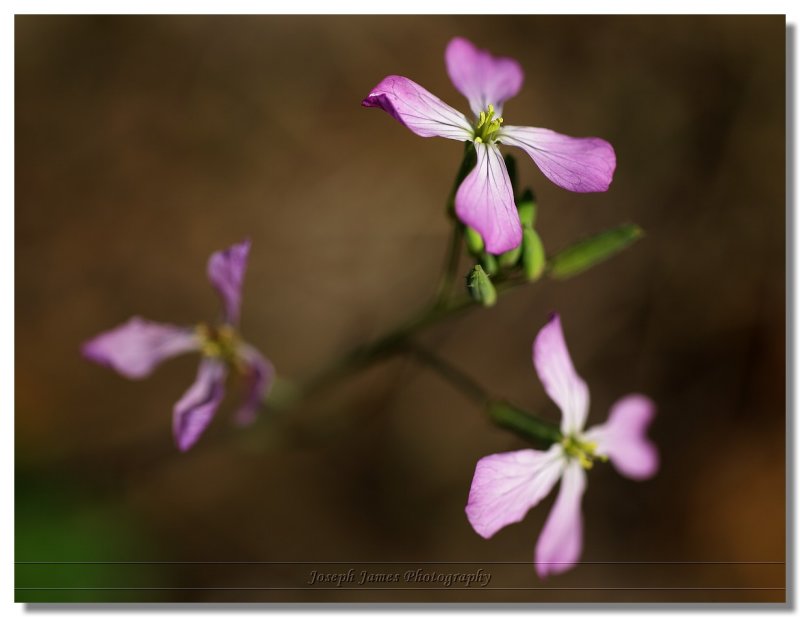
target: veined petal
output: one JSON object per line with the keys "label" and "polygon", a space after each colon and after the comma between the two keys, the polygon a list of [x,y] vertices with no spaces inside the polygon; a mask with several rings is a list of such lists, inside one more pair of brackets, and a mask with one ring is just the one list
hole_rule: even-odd
{"label": "veined petal", "polygon": [[546,177],[560,187],[576,192],[602,192],[607,190],[612,180],[616,164],[616,158],[614,150],[610,143],[602,139],[593,137],[577,138],[563,135],[547,129],[530,127],[504,126],[501,130],[498,138],[503,144],[520,147],[531,157]]}
{"label": "veined petal", "polygon": [[249,345],[243,344],[239,353],[245,365],[246,392],[244,400],[236,415],[236,422],[242,425],[248,424],[254,421],[257,413],[273,384],[275,372],[273,365],[256,349]]}
{"label": "veined petal", "polygon": [[478,49],[467,39],[457,36],[448,43],[445,55],[447,70],[453,84],[468,100],[471,108],[476,117],[491,104],[495,107],[496,115],[501,116],[504,102],[519,93],[524,80],[524,74],[518,62],[511,58],[494,56],[486,50]]}
{"label": "veined petal", "polygon": [[470,491],[466,512],[469,522],[479,535],[488,538],[507,525],[518,522],[549,493],[561,473],[563,464],[561,445],[554,445],[547,452],[530,449],[490,455],[478,460]]}
{"label": "veined petal", "polygon": [[465,116],[445,103],[418,84],[407,78],[399,76],[388,76],[377,85],[362,102],[363,107],[377,107],[383,109],[402,124],[418,135],[425,137],[437,136],[462,141],[466,141],[472,138],[472,128]]}
{"label": "veined petal", "polygon": [[564,435],[580,433],[584,427],[589,408],[589,391],[586,384],[575,371],[564,337],[560,319],[557,314],[553,314],[549,321],[539,332],[533,344],[533,363],[547,394],[562,411],[561,430]]}
{"label": "veined petal", "polygon": [[535,553],[535,564],[538,575],[543,578],[551,574],[559,574],[573,567],[579,559],[582,549],[582,525],[581,502],[586,486],[586,474],[577,461],[573,460],[567,464],[562,477],[560,490],[537,543]]}
{"label": "veined petal", "polygon": [[641,480],[646,479],[655,474],[659,466],[659,454],[654,444],[644,435],[655,415],[655,406],[652,400],[643,395],[631,394],[619,400],[613,405],[606,423],[593,427],[585,433],[584,440],[596,443],[596,454],[607,455],[619,473],[633,479]]}
{"label": "veined petal", "polygon": [[164,360],[186,352],[199,349],[200,343],[194,331],[188,328],[153,322],[134,316],[127,322],[113,329],[100,334],[83,345],[82,354],[88,359],[111,368],[127,378],[138,379],[148,376],[156,366]]}
{"label": "veined petal", "polygon": [[219,294],[224,306],[225,321],[233,325],[237,325],[240,317],[241,296],[243,281],[247,265],[247,261],[250,248],[250,241],[246,240],[241,243],[236,244],[225,250],[213,253],[209,259],[207,270],[210,281]]}
{"label": "veined petal", "polygon": [[224,395],[224,384],[227,370],[225,364],[216,359],[206,358],[201,361],[197,376],[195,381],[176,404],[173,411],[173,430],[175,439],[179,449],[186,452],[197,440],[206,428],[220,404]]}
{"label": "veined petal", "polygon": [[455,199],[455,211],[462,222],[478,231],[484,240],[486,251],[497,255],[515,248],[522,242],[522,229],[515,203],[511,182],[502,155],[494,144],[476,143],[475,147],[477,156],[476,165],[459,187]]}

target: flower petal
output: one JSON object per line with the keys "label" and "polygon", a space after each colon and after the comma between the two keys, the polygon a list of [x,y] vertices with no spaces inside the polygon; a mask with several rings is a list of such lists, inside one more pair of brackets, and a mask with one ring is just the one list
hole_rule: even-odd
{"label": "flower petal", "polygon": [[547,129],[530,127],[504,126],[500,132],[499,140],[504,144],[522,148],[534,161],[547,178],[562,188],[576,192],[602,192],[608,190],[616,165],[616,158],[614,150],[610,143],[600,138],[577,138],[563,135]]}
{"label": "flower petal", "polygon": [[114,329],[102,333],[84,344],[82,348],[83,355],[88,359],[111,368],[127,378],[136,379],[146,377],[162,361],[179,354],[198,349],[200,344],[193,329],[148,321],[135,316],[127,322]]}
{"label": "flower petal", "polygon": [[241,293],[250,247],[250,241],[246,240],[241,243],[236,244],[225,250],[213,253],[208,261],[207,272],[210,280],[220,296],[224,306],[225,320],[229,324],[237,325],[240,317]]}
{"label": "flower petal", "polygon": [[535,553],[535,564],[538,575],[543,578],[551,574],[559,574],[573,567],[579,559],[582,549],[582,525],[581,502],[586,486],[586,474],[577,461],[571,460],[563,472],[560,490],[537,543]]}
{"label": "flower petal", "polygon": [[643,395],[631,394],[613,404],[608,421],[587,431],[584,438],[596,444],[597,454],[607,455],[618,472],[630,478],[640,480],[646,479],[655,474],[659,466],[659,454],[654,444],[646,437],[645,433],[655,414],[655,406],[652,400]]}
{"label": "flower petal", "polygon": [[484,538],[488,538],[507,525],[518,522],[551,491],[562,470],[562,448],[555,444],[547,452],[530,449],[489,455],[479,460],[476,467],[466,508],[467,517],[474,530]]}
{"label": "flower petal", "polygon": [[377,85],[362,102],[362,107],[380,107],[413,132],[423,137],[435,136],[464,141],[472,138],[472,128],[465,116],[439,99],[424,88],[407,78],[399,76],[388,76]]}
{"label": "flower petal", "polygon": [[559,315],[553,314],[549,321],[539,332],[533,344],[533,363],[546,392],[562,412],[561,430],[564,435],[580,433],[584,427],[589,407],[589,392],[586,384],[575,371],[564,338]]}
{"label": "flower petal", "polygon": [[197,440],[206,428],[220,404],[224,395],[224,384],[227,370],[225,364],[216,359],[206,358],[201,361],[196,379],[174,407],[173,414],[173,430],[175,439],[179,449],[186,452]]}
{"label": "flower petal", "polygon": [[236,417],[237,424],[245,425],[254,421],[257,413],[273,384],[275,372],[273,365],[256,349],[249,345],[243,345],[240,350],[241,357],[245,364],[246,370],[245,378],[246,382],[246,394],[242,405],[237,412]]}
{"label": "flower petal", "polygon": [[461,221],[478,231],[483,238],[487,252],[497,254],[511,250],[519,246],[522,240],[522,228],[514,201],[512,185],[501,153],[495,145],[478,142],[475,146],[477,159],[475,167],[459,186],[455,199],[456,212]]}
{"label": "flower petal", "polygon": [[455,87],[468,99],[471,108],[476,117],[490,105],[494,105],[497,117],[501,115],[504,102],[519,93],[524,80],[524,74],[518,62],[512,58],[494,56],[486,50],[479,49],[466,39],[457,36],[449,42],[445,55],[448,74]]}

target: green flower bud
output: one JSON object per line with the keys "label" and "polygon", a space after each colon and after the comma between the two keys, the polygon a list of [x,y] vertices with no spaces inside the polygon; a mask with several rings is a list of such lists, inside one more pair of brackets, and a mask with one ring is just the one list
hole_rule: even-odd
{"label": "green flower bud", "polygon": [[493,276],[497,273],[499,269],[497,257],[495,255],[488,253],[483,253],[480,258],[480,261],[485,271],[489,276]]}
{"label": "green flower bud", "polygon": [[526,189],[522,196],[520,198],[517,205],[520,221],[523,227],[533,227],[535,222],[537,206],[535,197],[531,189]]}
{"label": "green flower bud", "polygon": [[483,252],[484,246],[483,240],[479,233],[474,229],[466,225],[464,233],[466,245],[470,253],[474,255],[479,255]]}
{"label": "green flower bud", "polygon": [[534,281],[540,278],[544,270],[546,264],[546,260],[544,248],[540,238],[536,231],[530,227],[523,227],[522,259],[523,269],[526,279]]}
{"label": "green flower bud", "polygon": [[487,307],[495,304],[497,300],[497,293],[487,274],[478,263],[470,272],[467,277],[467,286],[472,297],[476,301]]}
{"label": "green flower bud", "polygon": [[643,235],[642,229],[634,224],[625,224],[618,227],[607,230],[577,243],[554,256],[550,262],[550,276],[559,279],[565,279],[580,273],[595,265],[604,261],[625,248]]}
{"label": "green flower bud", "polygon": [[522,243],[516,248],[511,250],[504,253],[498,256],[498,262],[501,268],[506,268],[513,267],[519,261],[522,250]]}

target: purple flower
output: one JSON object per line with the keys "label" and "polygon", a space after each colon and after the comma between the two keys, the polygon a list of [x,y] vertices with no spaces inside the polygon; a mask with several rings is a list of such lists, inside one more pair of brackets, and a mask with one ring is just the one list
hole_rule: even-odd
{"label": "purple flower", "polygon": [[274,375],[273,366],[260,352],[239,338],[236,328],[239,324],[242,286],[250,245],[248,240],[222,251],[213,253],[209,259],[207,271],[210,281],[220,296],[224,307],[222,324],[217,325],[201,324],[193,328],[157,323],[135,317],[114,329],[104,332],[84,344],[82,351],[86,358],[111,368],[127,378],[138,379],[146,377],[164,360],[191,351],[199,351],[202,357],[196,380],[175,405],[173,411],[173,430],[178,449],[186,451],[196,442],[211,420],[223,398],[227,372],[231,367],[245,379],[246,393],[236,417],[238,422],[244,424],[253,421],[261,403],[271,387]]}
{"label": "purple flower", "polygon": [[561,488],[537,543],[535,553],[536,570],[540,577],[563,572],[577,564],[582,548],[581,500],[586,487],[586,471],[592,467],[595,460],[610,461],[619,473],[636,480],[648,479],[658,470],[659,462],[657,449],[644,435],[655,413],[654,403],[645,396],[634,394],[623,397],[613,405],[607,422],[585,431],[584,427],[589,407],[589,394],[587,386],[574,369],[564,338],[559,317],[555,314],[539,333],[533,345],[533,363],[547,393],[562,411],[561,430],[563,439],[546,451],[529,449],[486,456],[477,463],[466,510],[468,520],[479,535],[488,538],[507,525],[521,521],[529,510],[547,496],[560,478]]}
{"label": "purple flower", "polygon": [[472,121],[408,78],[391,75],[382,80],[361,103],[364,107],[380,107],[413,132],[423,137],[435,136],[474,143],[477,157],[476,166],[460,185],[455,198],[455,210],[461,221],[477,230],[483,237],[487,252],[497,254],[513,249],[521,243],[522,231],[507,170],[498,143],[520,147],[531,157],[543,173],[558,186],[577,192],[595,192],[608,190],[616,165],[616,157],[612,146],[603,139],[569,137],[547,129],[503,125],[502,111],[504,102],[519,93],[524,77],[520,65],[511,58],[495,57],[485,50],[479,50],[465,38],[454,38],[448,45],[445,56],[448,73],[454,85],[468,100],[474,117]]}

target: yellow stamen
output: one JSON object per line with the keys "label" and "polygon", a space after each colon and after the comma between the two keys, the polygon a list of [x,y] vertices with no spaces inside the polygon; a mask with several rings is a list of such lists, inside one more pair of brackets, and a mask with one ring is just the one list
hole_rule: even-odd
{"label": "yellow stamen", "polygon": [[481,111],[473,130],[473,139],[474,143],[493,143],[503,122],[503,117],[494,118],[495,110],[493,105],[489,104],[486,111]]}
{"label": "yellow stamen", "polygon": [[587,470],[592,468],[595,461],[606,462],[609,458],[605,455],[596,454],[597,444],[594,442],[586,442],[573,435],[568,435],[562,440],[561,444],[567,457],[576,459],[583,469]]}

